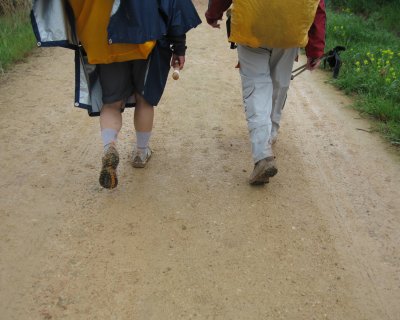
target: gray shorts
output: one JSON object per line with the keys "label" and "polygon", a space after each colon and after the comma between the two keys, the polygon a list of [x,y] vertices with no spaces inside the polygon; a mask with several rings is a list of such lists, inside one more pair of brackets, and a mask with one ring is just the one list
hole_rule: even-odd
{"label": "gray shorts", "polygon": [[111,64],[98,64],[99,75],[102,91],[102,99],[104,104],[114,103],[122,100],[125,101],[135,92],[142,94],[145,80],[148,63],[148,60],[131,60],[133,61],[111,63]]}

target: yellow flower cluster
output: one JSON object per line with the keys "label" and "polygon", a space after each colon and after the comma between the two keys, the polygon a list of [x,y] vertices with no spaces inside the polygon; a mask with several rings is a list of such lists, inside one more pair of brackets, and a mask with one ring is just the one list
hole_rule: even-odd
{"label": "yellow flower cluster", "polygon": [[333,29],[334,33],[338,34],[336,35],[344,38],[346,38],[346,32],[343,25],[341,26],[334,26]]}
{"label": "yellow flower cluster", "polygon": [[400,61],[398,61],[397,57],[400,57],[400,52],[396,53],[390,49],[380,49],[378,53],[375,54],[370,52],[366,52],[366,58],[355,61],[355,70],[358,74],[362,71],[369,74],[374,73],[384,80],[385,83],[389,85],[398,80],[398,75],[400,72]]}

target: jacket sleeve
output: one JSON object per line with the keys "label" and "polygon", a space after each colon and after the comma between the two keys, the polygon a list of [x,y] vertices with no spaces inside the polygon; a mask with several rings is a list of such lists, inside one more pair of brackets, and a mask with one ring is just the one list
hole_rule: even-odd
{"label": "jacket sleeve", "polygon": [[187,33],[191,29],[196,27],[201,24],[201,20],[191,0],[158,0],[159,4],[159,10],[160,14],[163,18],[165,27],[165,34],[172,37],[181,36]]}
{"label": "jacket sleeve", "polygon": [[184,35],[176,36],[171,36],[167,35],[166,37],[169,41],[171,44],[171,49],[173,52],[175,54],[179,56],[184,56],[187,48],[186,45],[186,34],[182,34]]}
{"label": "jacket sleeve", "polygon": [[209,0],[208,10],[206,11],[205,15],[208,24],[211,24],[216,21],[221,20],[224,12],[225,11],[229,8],[232,3],[232,0]]}
{"label": "jacket sleeve", "polygon": [[324,53],[325,45],[326,19],[326,15],[325,6],[324,0],[321,0],[318,6],[315,18],[313,23],[308,33],[309,39],[308,43],[305,49],[307,57],[312,58],[317,58],[321,57]]}
{"label": "jacket sleeve", "polygon": [[165,25],[165,37],[168,41],[174,54],[181,56],[185,56],[186,46],[186,33],[191,29],[199,25],[201,21],[191,0],[158,0],[159,6],[159,12]]}

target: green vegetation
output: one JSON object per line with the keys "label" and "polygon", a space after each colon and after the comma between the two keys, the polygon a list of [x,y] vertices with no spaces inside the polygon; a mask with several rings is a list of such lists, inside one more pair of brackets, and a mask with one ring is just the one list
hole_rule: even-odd
{"label": "green vegetation", "polygon": [[400,1],[396,0],[328,0],[327,2],[332,5],[333,8],[338,9],[344,9],[348,11],[353,12],[359,15],[366,17],[371,22],[379,26],[381,26],[393,32],[398,35],[400,35],[400,24],[398,23],[398,19],[400,11]]}
{"label": "green vegetation", "polygon": [[0,10],[3,14],[0,17],[0,74],[4,72],[12,63],[24,57],[35,45],[35,40],[30,23],[28,9],[19,7],[9,11],[5,12],[4,7],[0,5]]}
{"label": "green vegetation", "polygon": [[[346,46],[347,50],[341,53],[343,65],[338,79],[331,81],[337,86],[348,94],[353,94],[356,100],[355,108],[361,112],[369,115],[378,120],[377,126],[392,143],[400,146],[400,39],[392,29],[387,29],[388,21],[374,18],[368,18],[354,14],[351,8],[352,1],[335,1],[335,3],[346,2],[348,6],[344,7],[340,10],[334,10],[328,7],[327,43],[326,48],[330,49],[338,45]],[[392,4],[382,5],[382,11],[376,10],[373,15],[377,17],[381,16],[390,5],[392,9],[397,8],[396,16],[400,15],[400,4]],[[361,3],[370,3],[366,1],[354,1],[354,5],[360,6]],[[366,5],[362,9],[366,12],[367,8],[378,8]]]}

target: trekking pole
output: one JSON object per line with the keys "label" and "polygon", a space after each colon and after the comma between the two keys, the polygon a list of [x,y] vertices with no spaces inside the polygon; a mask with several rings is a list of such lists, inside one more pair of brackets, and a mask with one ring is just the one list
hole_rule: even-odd
{"label": "trekking pole", "polygon": [[174,80],[178,80],[180,76],[179,60],[175,60],[174,63],[172,77]]}
{"label": "trekking pole", "polygon": [[[327,62],[328,62],[330,67],[333,68],[334,72],[333,77],[337,79],[342,62],[339,55],[341,51],[345,51],[347,49],[343,46],[336,46],[336,47],[329,51],[325,53],[320,57],[310,62],[313,63],[317,63],[315,62],[324,60],[324,68],[326,63]],[[291,80],[292,80],[306,70],[307,70],[307,63],[292,71]]]}
{"label": "trekking pole", "polygon": [[[292,80],[296,77],[302,73],[306,70],[307,70],[307,63],[303,65],[296,69],[292,71],[293,74],[291,76],[291,80]],[[294,73],[297,72],[296,74]]]}
{"label": "trekking pole", "polygon": [[[296,77],[302,73],[306,70],[307,70],[307,65],[308,65],[307,63],[303,65],[292,71],[291,80],[292,80]],[[313,59],[311,62],[311,64],[314,64],[321,60],[328,55],[326,53],[319,58]],[[298,73],[295,73],[296,72]]]}
{"label": "trekking pole", "polygon": [[180,72],[179,68],[174,68],[174,70],[172,74],[172,78],[175,80],[178,80],[180,76]]}

